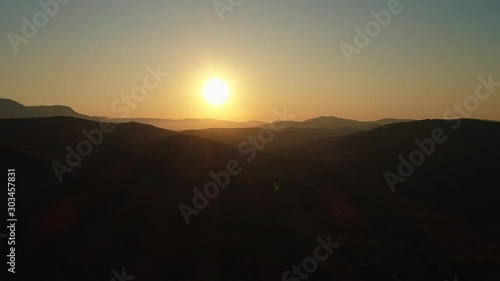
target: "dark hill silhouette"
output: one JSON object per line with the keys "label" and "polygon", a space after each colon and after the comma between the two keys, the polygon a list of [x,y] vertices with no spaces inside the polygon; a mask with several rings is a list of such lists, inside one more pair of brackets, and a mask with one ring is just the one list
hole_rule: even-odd
{"label": "dark hill silhouette", "polygon": [[[295,121],[281,122],[275,122],[276,127],[284,127],[285,129],[275,133],[273,141],[265,148],[272,151],[289,149],[298,146],[304,143],[333,137],[346,135],[367,130],[389,124],[404,122],[408,122],[411,120],[395,119],[386,119],[370,122],[364,122],[334,117],[321,117],[300,122]],[[247,140],[249,136],[256,136],[262,128],[269,128],[269,125],[264,125],[254,128],[250,128],[228,129],[224,128],[216,129],[192,130],[183,131],[182,133],[209,139],[235,146],[237,146],[242,142]]]}
{"label": "dark hill silhouette", "polygon": [[166,129],[177,131],[189,129],[220,128],[242,128],[259,126],[265,123],[259,121],[237,122],[224,120],[208,119],[187,119],[177,120],[153,118],[109,118],[84,115],[76,112],[69,107],[60,105],[46,106],[25,106],[12,100],[6,99],[0,99],[0,119],[25,118],[52,117],[60,116],[80,118],[95,121],[105,120],[109,122],[118,123],[124,123],[133,122],[147,124]]}
{"label": "dark hill silhouette", "polygon": [[320,140],[311,142],[307,145],[309,149],[317,149],[324,152],[333,151],[337,153],[348,154],[352,153],[369,157],[396,157],[400,154],[416,148],[414,141],[417,139],[422,140],[430,137],[433,130],[440,127],[450,139],[443,145],[444,149],[454,149],[470,146],[479,149],[497,151],[497,142],[500,138],[500,122],[462,119],[462,125],[456,130],[450,128],[457,123],[455,120],[450,121],[438,120],[427,120],[404,123],[391,124],[370,130],[336,138],[327,138]]}
{"label": "dark hill silhouette", "polygon": [[[73,117],[96,121],[104,120],[115,123],[123,123],[134,122],[152,125],[157,127],[175,131],[208,129],[213,128],[239,128],[266,127],[270,126],[267,122],[257,121],[238,122],[232,121],[211,119],[207,118],[203,119],[186,119],[176,120],[156,118],[110,118],[84,115],[76,112],[69,107],[60,105],[48,106],[25,106],[12,100],[6,99],[0,99],[0,119],[23,118],[51,117],[60,116]],[[334,117],[323,117],[325,116],[303,121],[295,121],[287,122],[287,127],[313,129],[336,130],[330,136],[352,133],[377,127],[386,124],[411,121],[404,119],[384,119],[376,121],[369,121],[365,122]],[[283,126],[282,122],[276,122],[278,126]]]}
{"label": "dark hill silhouette", "polygon": [[[69,117],[49,117],[45,118],[9,119],[0,119],[0,140],[30,146],[51,151],[60,152],[64,152],[66,145],[74,147],[82,140],[87,140],[87,137],[81,132],[85,130],[88,132],[101,128],[99,122]],[[103,141],[99,148],[102,148],[109,145],[128,144],[146,142],[176,133],[145,124],[130,123],[113,124],[117,128],[111,133],[107,134],[103,134]]]}
{"label": "dark hill silhouette", "polygon": [[[330,116],[323,116],[315,118],[306,120],[301,122],[295,121],[290,121],[286,123],[287,127],[303,128],[324,129],[345,129],[347,133],[351,133],[357,131],[365,130],[389,124],[413,121],[408,119],[383,119],[375,121],[361,121],[346,119]],[[282,126],[284,122],[276,122],[278,126]]]}
{"label": "dark hill silhouette", "polygon": [[[59,157],[65,141],[77,142],[82,128],[93,128],[98,122],[68,118],[0,120],[0,154],[9,168],[15,167],[18,174],[16,197],[18,215],[23,221],[17,228],[19,268],[30,268],[16,273],[20,280],[32,280],[40,276],[50,276],[54,280],[107,280],[113,278],[109,270],[126,267],[126,272],[144,280],[280,280],[283,272],[312,254],[319,236],[342,244],[331,257],[319,266],[313,277],[318,280],[442,280],[460,275],[465,280],[498,280],[498,231],[500,191],[498,187],[499,123],[464,119],[461,129],[449,130],[451,124],[441,120],[428,120],[388,125],[355,134],[306,142],[305,131],[299,130],[300,146],[291,146],[285,151],[260,152],[252,163],[245,163],[246,156],[239,155],[235,146],[186,134],[178,134],[141,124],[117,124],[117,137],[109,136],[110,142],[87,157],[62,183],[58,182],[51,167],[52,158]],[[392,194],[383,177],[383,171],[397,169],[397,155],[406,155],[414,148],[413,139],[428,137],[435,127],[442,127],[450,138]],[[210,180],[209,171],[220,171],[231,159],[242,163],[243,171],[198,215],[193,215],[191,224],[187,227],[177,208],[180,203],[192,204],[193,188],[201,189]],[[240,138],[241,131],[233,134]]]}
{"label": "dark hill silhouette", "polygon": [[[266,146],[266,151],[272,151],[289,149],[302,143],[346,134],[346,130],[342,129],[336,130],[302,128],[295,128],[287,128],[274,134],[274,139],[270,144]],[[244,141],[248,141],[248,137],[257,135],[263,128],[257,127],[255,128],[220,129],[209,129],[199,130],[181,131],[182,134],[190,135],[208,139],[227,144],[236,147]]]}
{"label": "dark hill silhouette", "polygon": [[19,103],[12,100],[0,98],[0,119],[20,118],[41,117],[63,116],[80,118],[91,119],[95,119],[95,117],[86,116],[78,113],[69,107],[65,106],[58,105],[50,106],[25,106]]}
{"label": "dark hill silhouette", "polygon": [[246,128],[255,127],[263,124],[266,122],[257,121],[237,122],[233,121],[212,119],[207,118],[203,119],[183,119],[177,120],[165,119],[143,118],[121,119],[111,119],[111,121],[116,122],[127,122],[132,121],[147,124],[153,125],[158,127],[167,129],[175,131],[192,130],[196,130],[210,128]]}
{"label": "dark hill silhouette", "polygon": [[289,153],[295,153],[305,157],[310,157],[324,161],[336,167],[337,171],[351,172],[356,171],[376,175],[379,180],[385,180],[381,176],[386,170],[397,171],[399,163],[398,156],[402,156],[407,160],[412,151],[421,149],[416,145],[415,140],[422,141],[431,137],[432,132],[437,128],[442,129],[447,137],[445,143],[435,145],[435,152],[428,156],[421,168],[416,168],[416,175],[422,176],[410,177],[410,183],[419,178],[423,181],[432,179],[445,181],[448,176],[450,182],[454,182],[457,178],[452,176],[461,171],[461,179],[467,178],[470,182],[477,181],[476,177],[480,174],[485,178],[489,178],[488,173],[493,174],[497,166],[495,163],[500,156],[500,148],[498,144],[500,140],[500,123],[498,122],[462,119],[460,127],[455,131],[452,127],[456,121],[432,120],[427,120],[404,123],[392,124],[366,131],[344,136],[313,141],[302,145],[305,149],[300,148],[292,149]]}

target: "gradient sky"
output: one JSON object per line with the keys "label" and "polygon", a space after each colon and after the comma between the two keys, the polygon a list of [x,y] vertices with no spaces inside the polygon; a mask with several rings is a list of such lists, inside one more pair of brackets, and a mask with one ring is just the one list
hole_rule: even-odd
{"label": "gradient sky", "polygon": [[[348,64],[339,46],[341,42],[353,43],[355,26],[364,27],[372,18],[369,11],[385,9],[389,0],[246,0],[232,11],[224,14],[225,20],[221,22],[210,0],[171,1],[167,0],[73,0],[61,7],[59,13],[26,44],[19,46],[20,53],[15,53],[7,37],[10,31],[21,35],[22,17],[31,18],[40,8],[35,0],[1,1],[1,55],[2,97],[13,99],[27,105],[66,104],[82,114],[116,117],[120,115],[111,110],[111,102],[142,83],[146,67],[159,65],[162,70],[171,74],[137,108],[132,110],[129,117],[188,118],[214,118],[236,120],[269,120],[273,114],[272,109],[286,107],[301,120],[323,115],[364,120],[373,120],[387,117],[402,118],[440,118],[447,109],[473,93],[478,83],[477,76],[493,74],[494,80],[500,81],[500,1],[494,0],[412,0],[400,0],[404,10],[358,55],[354,55],[352,64]],[[230,84],[232,93],[230,102],[220,107],[209,106],[201,97],[202,83],[213,76],[222,78]],[[471,118],[500,120],[500,89],[471,114]]]}

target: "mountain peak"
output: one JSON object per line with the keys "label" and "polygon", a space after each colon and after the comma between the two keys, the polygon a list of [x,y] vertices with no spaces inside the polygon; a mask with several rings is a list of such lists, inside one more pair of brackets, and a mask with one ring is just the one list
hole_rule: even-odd
{"label": "mountain peak", "polygon": [[348,120],[346,119],[341,118],[334,116],[320,116],[315,118],[314,118],[306,120],[306,121],[321,120]]}
{"label": "mountain peak", "polygon": [[41,117],[62,116],[75,117],[80,118],[84,118],[85,116],[78,113],[71,108],[67,106],[60,105],[42,106],[25,106],[13,100],[9,99],[0,98],[0,118],[8,119],[11,118],[34,118]]}

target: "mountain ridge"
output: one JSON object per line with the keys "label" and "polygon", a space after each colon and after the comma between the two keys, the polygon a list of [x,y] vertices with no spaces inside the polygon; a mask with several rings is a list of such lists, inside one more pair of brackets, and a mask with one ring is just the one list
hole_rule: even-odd
{"label": "mountain ridge", "polygon": [[[231,129],[242,128],[269,127],[271,123],[255,120],[241,122],[208,118],[197,119],[197,118],[172,119],[154,118],[112,118],[86,115],[77,112],[69,106],[59,105],[26,106],[16,101],[10,99],[0,98],[0,119],[23,118],[56,117],[54,116],[72,117],[96,121],[103,121],[114,123],[121,123],[134,122],[152,125],[161,128],[169,130],[178,131],[212,129]],[[274,122],[275,125],[280,126],[284,125],[288,128],[327,129],[328,130],[343,130],[348,133],[350,133],[361,130],[365,130],[384,125],[393,123],[414,121],[410,119],[401,119],[387,118],[374,121],[361,121],[331,116],[320,116],[318,117],[309,119],[302,121],[278,121]]]}

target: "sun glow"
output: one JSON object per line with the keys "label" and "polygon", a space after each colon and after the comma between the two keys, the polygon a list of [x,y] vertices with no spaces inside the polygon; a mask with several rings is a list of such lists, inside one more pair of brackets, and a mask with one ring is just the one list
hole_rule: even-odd
{"label": "sun glow", "polygon": [[202,93],[205,99],[209,104],[214,105],[221,105],[225,103],[229,97],[230,93],[229,86],[223,80],[216,78],[212,78],[206,82],[202,89]]}

